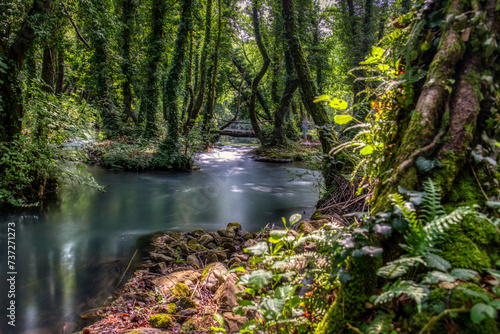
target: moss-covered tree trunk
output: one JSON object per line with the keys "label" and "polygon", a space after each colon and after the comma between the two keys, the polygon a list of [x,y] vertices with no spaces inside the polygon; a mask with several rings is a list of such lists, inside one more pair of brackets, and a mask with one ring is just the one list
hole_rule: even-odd
{"label": "moss-covered tree trunk", "polygon": [[[27,51],[31,46],[36,36],[35,31],[43,22],[46,13],[49,8],[52,1],[44,1],[36,0],[27,14],[17,36],[10,45],[4,45],[2,40],[0,52],[0,61],[3,70],[0,73],[0,141],[5,142],[11,142],[22,129],[22,119],[24,115],[24,110],[22,100],[22,89],[18,78],[19,72],[23,65]],[[0,36],[5,38],[7,41],[7,36]]]}
{"label": "moss-covered tree trunk", "polygon": [[157,137],[157,117],[159,97],[159,79],[160,73],[159,66],[163,55],[164,47],[164,23],[166,12],[166,5],[164,1],[160,0],[153,0],[151,11],[151,20],[152,28],[149,38],[146,82],[146,86],[142,94],[139,118],[139,122],[142,123],[145,117],[144,137],[149,138]]}
{"label": "moss-covered tree trunk", "polygon": [[91,73],[91,88],[93,103],[100,112],[101,116],[103,133],[106,137],[111,138],[117,137],[120,133],[120,129],[119,118],[114,108],[114,104],[111,98],[110,92],[111,76],[110,48],[111,42],[110,38],[111,22],[109,9],[110,5],[107,1],[95,0],[91,0],[84,8],[90,34],[90,43],[93,51],[90,62],[93,70]]}
{"label": "moss-covered tree trunk", "polygon": [[206,113],[205,112],[203,123],[203,134],[205,138],[205,144],[208,148],[210,141],[209,135],[210,129],[210,122],[212,121],[214,114],[214,108],[216,96],[217,78],[219,62],[219,54],[221,38],[222,28],[222,11],[221,0],[218,0],[218,27],[217,38],[214,53],[213,67],[211,71],[209,91],[209,94]]}
{"label": "moss-covered tree trunk", "polygon": [[289,112],[293,98],[295,92],[299,85],[299,82],[295,73],[293,69],[293,64],[290,53],[287,48],[285,51],[286,79],[285,83],[285,87],[278,106],[274,113],[274,125],[272,141],[272,145],[281,146],[287,145],[286,144],[285,125],[284,122],[286,114]]}
{"label": "moss-covered tree trunk", "polygon": [[[290,51],[294,65],[294,68],[299,80],[304,106],[313,119],[315,124],[319,127],[319,135],[323,153],[327,156],[337,140],[336,134],[332,131],[330,121],[327,113],[324,107],[321,103],[312,103],[317,95],[318,97],[318,90],[314,79],[309,67],[300,43],[296,22],[294,9],[293,0],[282,0],[283,8],[283,13],[286,35],[286,41]],[[330,163],[329,159],[326,156],[325,160],[324,173],[325,183],[328,188],[333,185],[334,164]]]}
{"label": "moss-covered tree trunk", "polygon": [[258,86],[260,82],[266,73],[269,67],[271,61],[268,55],[262,40],[260,29],[258,10],[258,0],[252,0],[252,20],[256,42],[259,50],[263,59],[263,64],[260,70],[253,79],[251,87],[251,94],[249,104],[249,115],[252,127],[257,137],[263,146],[265,143],[264,138],[259,125],[256,113],[256,101]]}
{"label": "moss-covered tree trunk", "polygon": [[125,119],[131,118],[136,125],[138,123],[138,119],[132,109],[132,99],[133,101],[132,92],[133,68],[131,54],[132,37],[134,30],[134,18],[136,11],[137,3],[133,0],[121,0],[121,19],[122,23],[121,40],[121,51],[122,57],[121,68],[124,78],[122,83],[123,99],[123,115]]}
{"label": "moss-covered tree trunk", "polygon": [[207,65],[211,40],[212,4],[212,0],[207,0],[206,6],[205,23],[205,31],[203,44],[200,61],[200,77],[198,90],[196,95],[196,99],[194,103],[187,116],[187,120],[184,126],[183,131],[185,135],[188,134],[191,129],[194,125],[197,118],[202,107],[205,95],[207,76]]}
{"label": "moss-covered tree trunk", "polygon": [[[498,55],[495,51],[500,31],[500,14],[497,0],[488,0],[481,2],[457,0],[449,0],[443,4],[437,3],[419,14],[421,18],[412,23],[421,29],[418,35],[410,34],[417,56],[410,59],[403,57],[408,71],[419,66],[428,73],[424,81],[414,84],[413,88],[416,93],[413,111],[402,108],[397,115],[397,132],[392,142],[388,142],[374,197],[372,214],[389,208],[389,195],[397,192],[400,186],[410,190],[421,190],[422,181],[430,177],[441,187],[445,209],[450,210],[460,205],[484,204],[485,200],[499,197],[498,182],[500,175],[498,168],[499,150],[495,143],[500,137],[500,130],[491,124],[500,124],[498,91],[493,88],[499,74]],[[440,255],[451,263],[453,267],[473,269],[480,271],[485,267],[491,267],[498,258],[499,237],[497,231],[487,223],[466,218],[459,224],[449,229],[440,248],[444,251]],[[366,286],[366,282],[372,282],[377,266],[370,266],[358,275],[353,275],[365,265],[362,260],[352,259],[350,271],[355,279],[343,285],[335,303],[331,307],[316,333],[350,333],[347,324],[358,326],[367,312],[364,307],[375,285]],[[435,29],[428,26],[428,15],[441,11],[446,23]],[[419,157],[429,161],[438,160],[442,166],[427,170],[418,169],[416,162]],[[421,47],[430,31],[439,39],[439,44],[426,51]],[[397,251],[398,245],[395,239],[393,243],[385,246]],[[356,303],[348,301],[350,296],[357,296]],[[361,291],[360,282],[365,282]],[[473,20],[475,14],[479,19]]]}
{"label": "moss-covered tree trunk", "polygon": [[178,118],[178,109],[177,105],[178,89],[181,77],[186,52],[189,42],[189,32],[191,29],[193,5],[193,0],[183,0],[181,4],[181,18],[176,38],[173,59],[170,67],[168,71],[165,83],[163,101],[166,112],[166,117],[168,129],[167,134],[162,144],[162,149],[168,152],[175,152],[178,148],[179,129]]}

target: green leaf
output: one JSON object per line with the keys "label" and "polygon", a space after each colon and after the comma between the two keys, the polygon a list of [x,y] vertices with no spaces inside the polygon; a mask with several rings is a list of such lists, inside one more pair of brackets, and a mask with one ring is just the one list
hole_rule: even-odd
{"label": "green leaf", "polygon": [[233,268],[228,271],[229,273],[240,272],[246,272],[244,268],[245,267],[240,266],[239,267]]}
{"label": "green leaf", "polygon": [[431,170],[436,167],[441,167],[442,165],[439,161],[435,160],[431,161],[421,156],[416,159],[415,163],[418,169],[426,172]]}
{"label": "green leaf", "polygon": [[425,277],[422,282],[424,283],[431,284],[436,284],[440,282],[455,282],[456,278],[446,273],[439,271],[433,271],[428,273]]}
{"label": "green leaf", "polygon": [[373,46],[372,49],[372,56],[375,58],[382,58],[384,53],[384,51],[383,49],[379,47]]}
{"label": "green leaf", "polygon": [[255,271],[254,271],[249,275],[248,279],[248,283],[250,287],[257,290],[263,287],[269,283],[273,276],[272,272],[260,269]]}
{"label": "green leaf", "polygon": [[426,51],[430,49],[431,45],[431,44],[427,42],[423,42],[425,43],[422,43],[421,47],[421,51]]}
{"label": "green leaf", "polygon": [[262,301],[261,302],[261,306],[262,308],[275,314],[281,313],[285,305],[286,301],[285,299],[275,298],[269,298],[271,299],[266,299]]}
{"label": "green leaf", "polygon": [[343,110],[347,108],[348,106],[347,102],[343,100],[335,98],[328,104],[333,108],[341,109]]}
{"label": "green leaf", "polygon": [[346,124],[350,122],[353,118],[352,116],[348,115],[338,115],[334,117],[334,122],[340,125]]}
{"label": "green leaf", "polygon": [[447,261],[438,255],[431,253],[424,257],[425,262],[428,267],[437,269],[442,271],[446,271],[450,269],[451,268],[451,264]]}
{"label": "green leaf", "polygon": [[464,269],[458,268],[457,269],[453,269],[449,274],[457,279],[467,281],[472,279],[478,275],[476,271],[468,269]]}
{"label": "green leaf", "polygon": [[373,145],[369,145],[364,147],[360,150],[359,154],[360,153],[362,155],[368,155],[372,153],[373,153],[373,152],[375,148]]}
{"label": "green leaf", "polygon": [[214,313],[213,316],[215,320],[219,323],[222,328],[224,324],[224,319],[220,314],[216,313]]}
{"label": "green leaf", "polygon": [[302,217],[302,215],[297,213],[290,216],[289,221],[290,225],[292,225],[298,222]]}
{"label": "green leaf", "polygon": [[266,254],[270,251],[269,250],[267,242],[260,242],[256,244],[245,249],[245,252],[250,252],[258,256]]}
{"label": "green leaf", "polygon": [[386,64],[380,64],[376,67],[380,70],[378,71],[384,72],[388,71],[390,68],[390,66]]}
{"label": "green leaf", "polygon": [[282,240],[283,238],[287,233],[287,231],[285,230],[272,230],[271,232],[270,230],[270,235],[268,241],[274,244],[275,244]]}
{"label": "green leaf", "polygon": [[459,286],[456,289],[461,291],[468,295],[473,297],[477,297],[488,303],[490,300],[489,296],[487,294],[475,291]]}
{"label": "green leaf", "polygon": [[483,320],[487,318],[494,319],[496,318],[497,311],[491,306],[483,303],[478,303],[472,307],[470,315],[472,321],[476,324],[480,324]]}
{"label": "green leaf", "polygon": [[317,97],[313,100],[313,103],[316,103],[324,101],[329,101],[330,99],[331,98],[327,95],[321,95]]}
{"label": "green leaf", "polygon": [[284,299],[285,300],[293,295],[295,290],[297,286],[291,285],[282,285],[284,286],[277,287],[274,294],[276,298]]}
{"label": "green leaf", "polygon": [[487,200],[486,205],[489,207],[493,209],[499,209],[500,207],[500,202],[496,201],[488,201]]}

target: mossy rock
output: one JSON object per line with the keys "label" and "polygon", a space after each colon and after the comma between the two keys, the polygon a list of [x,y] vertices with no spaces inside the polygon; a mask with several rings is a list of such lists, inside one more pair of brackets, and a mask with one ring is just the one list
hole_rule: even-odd
{"label": "mossy rock", "polygon": [[247,240],[249,240],[255,238],[255,236],[251,233],[249,233],[247,234],[242,238],[246,241]]}
{"label": "mossy rock", "polygon": [[206,262],[210,264],[210,263],[214,263],[219,261],[218,258],[217,254],[214,252],[212,253],[208,253],[205,258]]}
{"label": "mossy rock", "polygon": [[172,295],[179,298],[190,296],[190,290],[188,286],[186,284],[178,282],[171,290]]}
{"label": "mossy rock", "polygon": [[200,329],[197,321],[192,318],[190,318],[184,322],[181,328],[181,331],[184,332],[188,333],[191,331],[195,331],[199,329]]}
{"label": "mossy rock", "polygon": [[[498,235],[498,231],[490,231],[495,233],[491,236],[486,235],[490,230],[487,223],[470,222],[467,217],[463,222],[450,227],[444,237],[444,241],[440,246],[443,252],[442,257],[451,263],[454,268],[461,268],[470,269],[482,272],[484,268],[488,268],[493,265],[488,253],[488,249],[493,258],[498,258],[498,251],[495,251],[495,245],[499,246],[499,241],[493,240]],[[489,243],[493,241],[493,245]]]}
{"label": "mossy rock", "polygon": [[202,229],[197,229],[193,231],[192,230],[191,235],[193,235],[195,237],[199,237],[204,234],[207,233]]}
{"label": "mossy rock", "polygon": [[232,229],[238,230],[236,231],[242,230],[242,226],[239,223],[235,222],[231,222],[233,223],[229,223],[226,228],[227,230]]}
{"label": "mossy rock", "polygon": [[202,252],[207,251],[209,250],[205,247],[201,245],[197,244],[189,244],[188,247],[190,253],[195,252]]}
{"label": "mossy rock", "polygon": [[189,239],[188,244],[189,245],[198,245],[199,243],[199,241],[195,238],[191,238],[193,239]]}
{"label": "mossy rock", "polygon": [[169,314],[155,314],[157,315],[153,315],[150,317],[150,321],[153,327],[160,328],[165,328],[169,326],[173,323],[172,318]]}
{"label": "mossy rock", "polygon": [[222,244],[222,248],[223,248],[230,251],[231,252],[236,252],[237,250],[234,244],[235,243],[232,243],[226,242]]}
{"label": "mossy rock", "polygon": [[183,239],[184,238],[182,234],[177,232],[168,232],[167,235],[173,239],[178,241]]}
{"label": "mossy rock", "polygon": [[181,297],[178,304],[180,308],[185,309],[195,309],[197,308],[197,304],[189,297],[183,297],[182,299]]}

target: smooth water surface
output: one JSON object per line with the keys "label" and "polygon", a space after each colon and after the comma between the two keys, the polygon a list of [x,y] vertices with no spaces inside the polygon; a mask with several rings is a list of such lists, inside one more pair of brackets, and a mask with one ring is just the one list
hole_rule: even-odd
{"label": "smooth water surface", "polygon": [[[227,223],[237,221],[247,231],[257,231],[269,223],[281,224],[281,218],[298,212],[309,218],[317,198],[314,186],[317,174],[295,165],[283,165],[253,161],[246,153],[249,149],[225,147],[200,155],[196,164],[201,170],[183,173],[155,172],[139,173],[107,170],[97,167],[88,168],[100,184],[110,185],[105,194],[88,190],[64,191],[57,202],[46,205],[42,210],[0,216],[0,248],[1,306],[0,333],[71,333],[78,329],[80,313],[100,306],[110,295],[134,253],[136,240],[139,236],[157,231],[190,231],[200,228],[211,231],[226,227]],[[4,307],[7,303],[7,225],[10,221],[16,224],[16,328],[8,327]],[[304,176],[291,180],[292,175],[306,172]]]}

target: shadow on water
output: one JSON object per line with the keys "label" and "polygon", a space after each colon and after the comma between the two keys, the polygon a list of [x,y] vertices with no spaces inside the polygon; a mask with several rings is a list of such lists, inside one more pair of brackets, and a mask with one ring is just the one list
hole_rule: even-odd
{"label": "shadow on water", "polygon": [[[248,231],[258,231],[268,223],[280,224],[282,218],[298,212],[307,217],[311,214],[317,198],[313,184],[318,174],[310,172],[300,179],[292,180],[283,165],[253,161],[246,153],[248,149],[226,147],[199,156],[197,164],[202,170],[184,173],[153,172],[139,173],[105,170],[95,166],[87,168],[99,183],[111,185],[105,194],[90,190],[63,190],[55,202],[45,205],[43,209],[31,209],[0,215],[0,249],[7,250],[7,223],[14,222],[16,226],[16,328],[9,327],[5,318],[0,321],[0,333],[71,333],[80,329],[86,323],[80,317],[81,313],[99,307],[110,298],[136,249],[136,242],[140,236],[159,231],[190,231],[200,228],[211,231],[223,228],[230,222],[237,221]],[[0,272],[0,305],[8,305],[7,295],[6,270]],[[307,172],[299,165],[285,165],[294,172]],[[0,268],[7,268],[7,257],[2,255],[0,259]]]}

